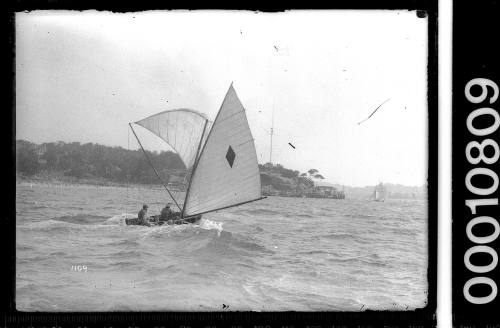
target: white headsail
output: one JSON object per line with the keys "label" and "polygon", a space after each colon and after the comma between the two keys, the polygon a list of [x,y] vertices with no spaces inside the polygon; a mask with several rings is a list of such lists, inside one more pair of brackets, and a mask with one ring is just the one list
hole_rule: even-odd
{"label": "white headsail", "polygon": [[208,120],[205,115],[192,109],[180,109],[168,110],[145,118],[135,123],[145,128],[162,139],[168,144],[177,152],[188,169],[193,165],[197,155],[198,146],[200,143],[201,136],[204,130],[204,138],[205,140],[209,130],[209,125],[204,129],[205,122]]}
{"label": "white headsail", "polygon": [[192,174],[184,206],[184,216],[192,216],[256,200],[261,198],[261,184],[256,152],[252,135],[249,127],[244,108],[237,96],[232,84],[226,95],[197,161]]}

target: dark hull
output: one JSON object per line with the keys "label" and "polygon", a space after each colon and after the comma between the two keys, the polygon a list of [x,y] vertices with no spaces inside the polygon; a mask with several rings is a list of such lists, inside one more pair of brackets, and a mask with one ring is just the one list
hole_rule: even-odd
{"label": "dark hull", "polygon": [[[152,216],[148,218],[148,222],[150,226],[167,225],[175,225],[186,224],[195,223],[201,219],[201,215],[196,216],[182,219],[181,220],[179,215],[175,218],[170,220],[163,220],[159,218],[159,215],[155,215],[157,216]],[[130,218],[132,219],[127,219],[125,220],[127,225],[144,225],[139,223],[139,219],[137,218]]]}

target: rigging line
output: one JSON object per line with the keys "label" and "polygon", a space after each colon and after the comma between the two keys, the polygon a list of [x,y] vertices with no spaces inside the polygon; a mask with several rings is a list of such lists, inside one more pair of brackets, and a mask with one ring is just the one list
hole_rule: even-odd
{"label": "rigging line", "polygon": [[[126,190],[127,198],[127,203],[128,207],[130,207],[129,190],[129,167],[130,163],[131,162],[127,163],[127,186]],[[127,129],[127,135],[128,133],[127,140],[127,149],[129,153],[130,151],[130,129]],[[127,218],[127,208],[126,206],[125,213]]]}
{"label": "rigging line", "polygon": [[[178,115],[174,115],[175,119],[175,127],[174,140],[174,144],[177,145],[176,140],[177,138],[176,137],[178,133],[177,129],[178,127]],[[168,122],[168,117],[167,120]]]}
{"label": "rigging line", "polygon": [[274,126],[274,122],[275,104],[275,96],[273,99],[273,103],[272,120],[272,125],[270,131],[270,150],[269,163],[273,164],[272,163],[272,154],[273,142]]}
{"label": "rigging line", "polygon": [[391,99],[389,98],[386,100],[375,109],[368,117],[368,118],[365,119],[360,122],[358,122],[358,126],[359,125],[367,120],[372,117],[377,110],[384,104]]}
{"label": "rigging line", "polygon": [[130,122],[129,124],[130,128],[131,128],[133,133],[137,140],[150,165],[153,169],[156,175],[170,196],[181,212],[182,210],[182,209],[177,202],[173,196],[170,191],[166,186],[153,164],[149,156],[143,147],[131,124]]}

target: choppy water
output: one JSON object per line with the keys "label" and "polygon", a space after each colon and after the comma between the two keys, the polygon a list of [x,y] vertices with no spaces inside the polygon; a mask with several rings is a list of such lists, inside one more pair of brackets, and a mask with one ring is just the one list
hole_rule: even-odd
{"label": "choppy water", "polygon": [[[180,311],[221,311],[224,304],[229,306],[226,310],[282,311],[354,311],[372,309],[406,310],[425,306],[427,297],[427,203],[421,200],[391,200],[381,203],[358,200],[307,199],[271,197],[261,201],[206,215],[198,225],[147,227],[125,225],[124,218],[135,216],[144,201],[149,200],[151,214],[160,210],[160,203],[166,199],[165,191],[115,187],[73,186],[19,183],[17,187],[17,209],[16,299],[17,309],[23,311]],[[78,265],[87,267],[86,271],[71,268]]]}

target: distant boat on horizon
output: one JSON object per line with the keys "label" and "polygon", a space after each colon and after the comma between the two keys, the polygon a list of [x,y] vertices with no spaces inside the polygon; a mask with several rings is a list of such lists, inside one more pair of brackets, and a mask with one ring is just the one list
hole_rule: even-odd
{"label": "distant boat on horizon", "polygon": [[376,185],[372,194],[370,197],[370,200],[380,202],[384,202],[386,198],[386,194],[387,192],[382,182],[381,182],[377,185]]}

